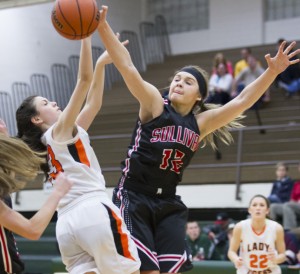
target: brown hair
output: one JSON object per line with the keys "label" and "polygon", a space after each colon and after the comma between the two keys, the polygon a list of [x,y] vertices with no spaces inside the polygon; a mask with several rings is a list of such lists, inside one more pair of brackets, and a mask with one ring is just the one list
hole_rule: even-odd
{"label": "brown hair", "polygon": [[269,199],[264,196],[260,194],[256,194],[256,195],[252,197],[249,203],[249,208],[252,202],[255,198],[261,198],[265,200],[267,207],[268,208],[270,208],[270,203]]}
{"label": "brown hair", "polygon": [[16,112],[17,129],[18,129],[17,137],[23,140],[33,151],[38,152],[42,152],[42,154],[43,160],[41,163],[41,169],[44,173],[47,180],[48,175],[49,167],[47,161],[45,161],[47,158],[47,154],[45,153],[47,150],[46,146],[42,143],[41,138],[43,134],[42,130],[31,121],[32,117],[38,114],[34,101],[37,96],[33,95],[34,96],[27,97],[18,108]]}

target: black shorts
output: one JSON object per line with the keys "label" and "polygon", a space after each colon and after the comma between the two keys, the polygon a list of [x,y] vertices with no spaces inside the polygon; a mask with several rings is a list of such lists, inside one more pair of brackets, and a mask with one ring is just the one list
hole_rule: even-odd
{"label": "black shorts", "polygon": [[191,258],[189,249],[185,240],[185,227],[188,215],[188,210],[181,200],[180,196],[168,198],[153,197],[130,190],[115,188],[113,196],[113,202],[120,208],[121,212],[133,239],[137,246],[141,263],[141,271],[159,270],[161,272],[175,273],[189,271],[192,267]]}

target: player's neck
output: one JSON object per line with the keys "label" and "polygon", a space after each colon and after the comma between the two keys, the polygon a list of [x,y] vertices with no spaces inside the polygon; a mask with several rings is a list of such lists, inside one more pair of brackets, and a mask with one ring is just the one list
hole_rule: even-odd
{"label": "player's neck", "polygon": [[264,232],[266,225],[266,220],[264,219],[252,219],[251,225],[252,229],[256,234],[260,234]]}

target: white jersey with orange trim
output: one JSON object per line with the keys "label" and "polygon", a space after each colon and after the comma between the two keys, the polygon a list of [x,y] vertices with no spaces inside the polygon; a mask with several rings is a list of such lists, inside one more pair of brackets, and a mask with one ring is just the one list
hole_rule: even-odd
{"label": "white jersey with orange trim", "polygon": [[76,127],[78,132],[74,138],[64,142],[57,142],[52,138],[52,134],[54,125],[45,132],[42,138],[42,142],[47,146],[48,154],[48,163],[50,168],[49,177],[50,182],[54,183],[55,179],[59,172],[64,172],[70,180],[74,182],[74,184],[70,191],[60,200],[58,207],[60,209],[78,197],[86,193],[96,191],[105,191],[105,180],[102,174],[101,168],[93,149],[90,144],[90,140],[87,132],[79,126]]}
{"label": "white jersey with orange trim", "polygon": [[263,231],[259,234],[254,231],[251,224],[251,219],[246,219],[248,220],[241,221],[242,227],[241,239],[240,254],[242,258],[244,263],[243,267],[239,268],[237,271],[238,274],[280,274],[281,271],[280,267],[269,262],[267,258],[268,252],[271,250],[275,250],[276,233],[276,229],[277,223],[271,220],[266,219],[266,225]]}
{"label": "white jersey with orange trim", "polygon": [[131,274],[139,269],[141,264],[138,255],[137,249],[121,216],[120,210],[112,202],[105,190],[105,183],[99,163],[91,146],[87,132],[77,125],[78,132],[74,138],[65,142],[58,142],[52,139],[53,126],[45,132],[42,139],[48,150],[50,171],[50,181],[55,182],[56,175],[60,172],[64,172],[74,184],[68,194],[61,200],[58,210],[58,217],[56,227],[56,234],[63,263],[64,263],[69,274],[90,273]]}

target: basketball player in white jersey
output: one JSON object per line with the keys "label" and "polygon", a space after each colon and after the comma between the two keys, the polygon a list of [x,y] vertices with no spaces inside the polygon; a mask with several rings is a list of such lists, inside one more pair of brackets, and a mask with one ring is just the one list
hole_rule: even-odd
{"label": "basketball player in white jersey", "polygon": [[56,234],[63,262],[66,266],[67,271],[72,274],[109,274],[126,274],[139,273],[140,261],[137,254],[137,250],[121,217],[119,209],[112,202],[105,190],[105,181],[99,164],[90,142],[87,131],[101,107],[104,84],[104,77],[105,65],[111,62],[108,53],[104,52],[98,59],[93,77],[91,45],[91,37],[82,40],[77,84],[66,108],[62,111],[55,102],[51,102],[40,96],[32,96],[24,100],[17,112],[18,136],[28,143],[32,149],[43,151],[47,150],[48,156],[48,166],[43,170],[48,171],[48,181],[54,184],[59,172],[65,173],[74,183],[72,190],[61,200],[58,206],[58,216]]}
{"label": "basketball player in white jersey", "polygon": [[228,253],[228,256],[237,269],[237,274],[281,274],[281,269],[278,264],[285,262],[285,252],[284,231],[282,226],[276,222],[266,218],[269,212],[269,202],[267,198],[262,195],[255,195],[250,201],[250,203],[248,211],[251,217],[238,223],[233,230],[233,235]]}

